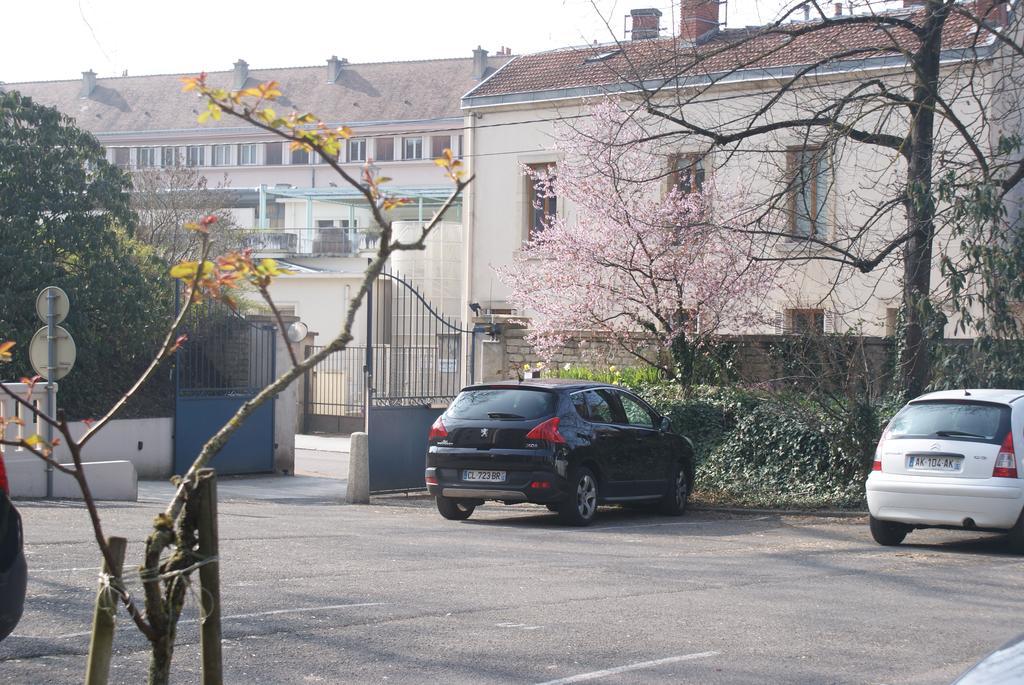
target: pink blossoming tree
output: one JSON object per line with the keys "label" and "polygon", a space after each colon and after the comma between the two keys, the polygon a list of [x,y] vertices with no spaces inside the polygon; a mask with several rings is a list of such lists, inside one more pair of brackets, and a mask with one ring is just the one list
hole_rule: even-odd
{"label": "pink blossoming tree", "polygon": [[591,117],[557,131],[555,145],[561,160],[554,171],[527,169],[541,196],[557,197],[564,214],[547,218],[510,265],[497,269],[500,278],[511,288],[511,301],[532,319],[529,340],[540,355],[550,361],[574,331],[601,332],[643,362],[658,368],[670,377],[687,376],[687,358],[723,332],[738,331],[762,320],[765,295],[774,285],[778,268],[770,262],[756,260],[758,251],[749,239],[723,218],[740,216],[740,203],[715,190],[712,178],[681,191],[668,172],[669,155],[661,142],[633,142],[644,138],[637,124],[616,100],[607,100],[591,108]]}

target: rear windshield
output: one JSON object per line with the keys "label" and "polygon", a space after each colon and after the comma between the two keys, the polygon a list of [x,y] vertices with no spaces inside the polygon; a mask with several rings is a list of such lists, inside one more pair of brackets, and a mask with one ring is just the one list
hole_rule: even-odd
{"label": "rear windshield", "polygon": [[556,407],[556,395],[545,391],[508,388],[496,388],[464,391],[458,395],[446,413],[449,417],[463,419],[535,419],[553,415]]}
{"label": "rear windshield", "polygon": [[1001,443],[1009,429],[1010,408],[1006,406],[958,401],[937,401],[911,404],[901,410],[891,422],[889,438],[936,438]]}

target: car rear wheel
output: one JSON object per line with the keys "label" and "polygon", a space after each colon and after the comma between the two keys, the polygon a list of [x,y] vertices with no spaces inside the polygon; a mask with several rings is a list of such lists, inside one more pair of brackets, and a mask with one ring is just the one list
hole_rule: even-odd
{"label": "car rear wheel", "polygon": [[1024,554],[1024,511],[1022,511],[1015,524],[1008,532],[1008,543],[1010,551],[1017,554]]}
{"label": "car rear wheel", "polygon": [[575,526],[586,526],[592,522],[596,513],[598,498],[598,485],[596,477],[592,470],[586,467],[579,467],[570,474],[569,481],[571,485],[570,496],[559,505],[559,515],[563,523]]}
{"label": "car rear wheel", "polygon": [[869,514],[869,521],[870,529],[873,539],[879,544],[885,546],[892,546],[899,545],[904,539],[911,528],[906,524],[889,521],[879,520]]}
{"label": "car rear wheel", "polygon": [[437,495],[435,498],[438,511],[445,519],[452,520],[466,520],[471,516],[475,509],[475,505],[468,504],[464,501],[443,496]]}
{"label": "car rear wheel", "polygon": [[689,483],[686,471],[681,464],[676,464],[669,492],[658,502],[658,511],[663,514],[667,515],[676,516],[682,515],[685,511],[689,494]]}

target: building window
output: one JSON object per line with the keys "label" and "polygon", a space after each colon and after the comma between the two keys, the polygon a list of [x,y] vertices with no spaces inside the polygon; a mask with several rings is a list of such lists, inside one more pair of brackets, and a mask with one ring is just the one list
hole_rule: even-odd
{"label": "building window", "polygon": [[254,143],[247,144],[239,144],[238,149],[238,163],[245,166],[258,164],[258,145]]}
{"label": "building window", "polygon": [[421,137],[408,137],[403,139],[403,159],[410,160],[415,160],[422,159],[423,155],[423,141]]}
{"label": "building window", "polygon": [[678,189],[683,194],[702,191],[705,179],[705,168],[703,156],[693,154],[679,154],[670,156],[670,187]]}
{"label": "building window", "polygon": [[156,166],[156,148],[150,147],[141,147],[136,149],[136,165],[140,168],[148,168]]}
{"label": "building window", "polygon": [[310,151],[300,148],[291,150],[291,165],[305,165],[310,163]]}
{"label": "building window", "polygon": [[283,157],[282,154],[282,143],[264,143],[265,150],[264,165],[281,165]]}
{"label": "building window", "polygon": [[348,162],[366,162],[366,139],[357,138],[355,139],[349,139],[347,144],[348,156]]}
{"label": "building window", "polygon": [[178,158],[176,148],[172,146],[167,147],[163,147],[161,151],[161,166],[165,168],[171,168],[178,165]]}
{"label": "building window", "polygon": [[212,145],[212,162],[213,166],[230,166],[231,164],[230,154],[231,150],[231,146],[226,144]]}
{"label": "building window", "polygon": [[438,334],[437,339],[438,371],[442,373],[453,374],[458,373],[459,369],[459,361],[461,354],[461,335],[457,334]]}
{"label": "building window", "polygon": [[394,152],[394,138],[389,137],[374,138],[374,159],[377,161],[392,161],[395,159]]}
{"label": "building window", "polygon": [[448,135],[446,136],[431,136],[431,150],[432,158],[438,158],[443,157],[445,149],[452,149],[452,137]]}
{"label": "building window", "polygon": [[112,160],[115,165],[122,168],[128,168],[130,165],[131,153],[131,149],[127,147],[116,147],[112,149]]}
{"label": "building window", "polygon": [[829,179],[829,173],[826,151],[819,148],[801,148],[788,151],[787,163],[790,182],[790,234],[795,238],[807,238],[824,233]]}
{"label": "building window", "polygon": [[[554,177],[555,165],[550,163],[528,164],[529,172],[526,179],[527,185],[527,196],[528,238],[531,239],[537,236],[557,214],[557,197],[551,192],[550,183]],[[548,180],[544,179],[545,174]],[[540,179],[536,176],[540,174]]]}
{"label": "building window", "polygon": [[204,166],[205,149],[204,146],[192,145],[186,147],[186,157],[185,155],[186,166],[193,167]]}
{"label": "building window", "polygon": [[686,338],[692,338],[699,332],[699,321],[698,310],[690,308],[679,309],[674,315],[673,320],[674,332],[677,334],[684,334]]}
{"label": "building window", "polygon": [[823,309],[785,309],[784,314],[784,332],[798,335],[821,334],[825,332],[826,317]]}

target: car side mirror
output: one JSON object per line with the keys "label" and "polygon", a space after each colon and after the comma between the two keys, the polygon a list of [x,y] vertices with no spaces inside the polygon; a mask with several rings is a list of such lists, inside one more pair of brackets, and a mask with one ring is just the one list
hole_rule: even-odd
{"label": "car side mirror", "polygon": [[667,417],[662,417],[660,423],[659,429],[662,433],[671,431],[671,423]]}

